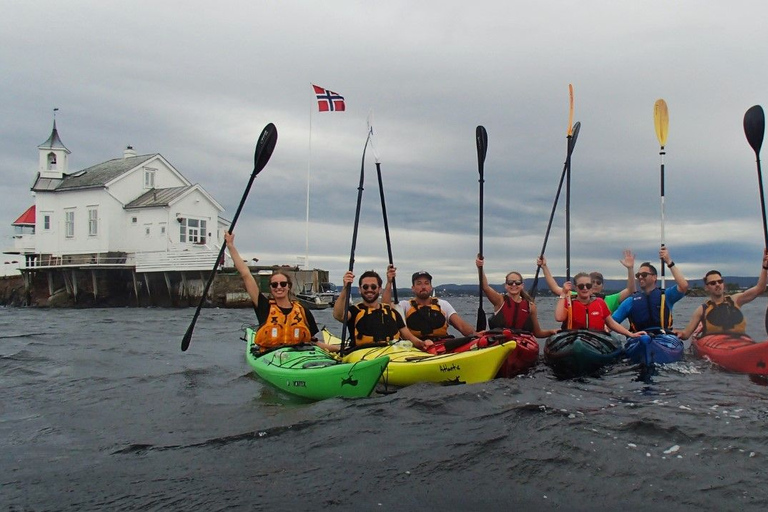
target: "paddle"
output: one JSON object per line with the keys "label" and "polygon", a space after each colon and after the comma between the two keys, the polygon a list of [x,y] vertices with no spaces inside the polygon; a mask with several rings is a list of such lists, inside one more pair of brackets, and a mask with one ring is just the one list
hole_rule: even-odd
{"label": "paddle", "polygon": [[[668,132],[669,117],[666,102],[662,99],[655,101],[654,110],[654,124],[655,130],[660,146],[660,193],[661,215],[661,248],[665,248],[665,169],[664,162],[665,148]],[[662,294],[660,316],[662,332],[665,332],[665,321],[664,317],[665,301],[665,294]],[[662,258],[661,263],[661,289],[665,290],[665,263]]]}
{"label": "paddle", "polygon": [[[359,222],[363,189],[364,189],[364,172],[365,154],[372,135],[372,129],[370,126],[366,140],[362,157],[357,199],[350,255],[348,270],[351,272],[354,268],[354,258]],[[349,306],[351,294],[351,282],[345,285],[345,304],[344,309],[340,347],[340,355],[344,354],[346,340],[347,320],[349,313]]]}
{"label": "paddle", "polygon": [[[255,178],[264,169],[272,154],[278,138],[278,133],[274,124],[269,123],[262,131],[257,142],[254,157],[254,168],[252,172],[228,231],[231,235],[233,231]],[[201,298],[190,324],[182,340],[181,347],[181,351],[186,351],[190,344],[192,335],[195,325],[208,292],[216,274],[216,269],[224,254],[226,244],[222,242],[222,246],[213,266],[211,273],[202,293]]]}
{"label": "paddle", "polygon": [[[478,257],[483,259],[483,200],[484,196],[483,192],[484,178],[484,162],[486,157],[488,141],[486,129],[481,125],[476,127],[476,142],[478,162],[479,180],[479,250]],[[482,268],[478,268],[479,286],[479,305],[477,315],[476,330],[479,331],[485,330],[487,326],[487,319],[483,307]]]}
{"label": "paddle", "polygon": [[[755,152],[758,178],[761,212],[762,216],[765,247],[768,248],[768,223],[766,219],[765,200],[760,159],[759,155],[764,138],[765,126],[765,117],[764,112],[761,106],[756,105],[747,110],[744,116],[743,123],[745,134],[749,144]],[[765,316],[765,324],[766,332],[768,332],[768,307]]]}

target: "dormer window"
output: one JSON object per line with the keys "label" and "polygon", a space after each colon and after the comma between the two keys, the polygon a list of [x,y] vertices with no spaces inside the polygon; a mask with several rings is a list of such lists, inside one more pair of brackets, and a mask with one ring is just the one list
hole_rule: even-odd
{"label": "dormer window", "polygon": [[155,174],[156,170],[154,169],[144,168],[144,189],[151,189],[155,187]]}
{"label": "dormer window", "polygon": [[56,154],[52,152],[47,155],[47,170],[56,170],[57,168],[57,161]]}

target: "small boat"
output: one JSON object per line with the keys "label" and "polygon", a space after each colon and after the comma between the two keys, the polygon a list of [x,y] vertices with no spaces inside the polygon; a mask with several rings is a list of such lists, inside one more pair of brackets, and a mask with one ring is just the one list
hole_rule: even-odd
{"label": "small boat", "polygon": [[750,336],[735,334],[714,334],[698,338],[694,338],[691,343],[694,353],[700,357],[706,358],[728,371],[759,375],[768,375],[768,342],[755,342]]}
{"label": "small boat", "polygon": [[323,282],[319,284],[319,290],[316,295],[324,302],[326,302],[333,306],[338,298],[340,294],[340,292],[334,283],[327,282]]}
{"label": "small boat", "polygon": [[321,400],[334,397],[366,397],[370,395],[387,366],[389,359],[386,355],[353,364],[342,362],[324,350],[313,345],[303,345],[279,348],[262,354],[253,343],[256,330],[249,326],[244,334],[247,343],[246,360],[259,377],[282,391],[297,396],[314,400]]}
{"label": "small boat", "polygon": [[548,338],[545,345],[544,352],[545,361],[559,377],[576,377],[595,374],[603,367],[616,361],[622,354],[620,343],[607,333],[595,331],[579,329],[577,330],[564,330]]}
{"label": "small boat", "polygon": [[297,293],[296,297],[306,309],[318,310],[330,308],[332,304],[329,298],[313,291],[313,284],[308,283],[301,292]]}
{"label": "small boat", "polygon": [[[468,349],[460,352],[431,354],[412,347],[409,341],[400,341],[393,344],[372,344],[355,348],[343,357],[343,362],[358,362],[385,355],[389,356],[390,362],[380,379],[383,384],[402,387],[421,382],[429,382],[443,384],[468,384],[488,381],[494,378],[510,353],[515,350],[516,342],[514,340],[479,350]],[[324,340],[330,344],[337,344],[341,341],[327,329],[323,329]]]}
{"label": "small boat", "polygon": [[628,338],[625,343],[624,349],[626,357],[634,363],[649,366],[656,364],[665,364],[675,362],[682,359],[684,350],[684,344],[682,340],[673,334],[670,334],[658,332],[651,335],[644,335],[633,338]]}

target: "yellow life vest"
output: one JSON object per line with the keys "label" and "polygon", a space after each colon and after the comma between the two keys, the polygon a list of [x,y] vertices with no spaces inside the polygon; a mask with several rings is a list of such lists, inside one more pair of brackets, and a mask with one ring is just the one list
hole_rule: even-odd
{"label": "yellow life vest", "polygon": [[421,339],[427,339],[434,340],[448,337],[448,325],[446,317],[439,305],[438,298],[432,298],[430,304],[422,306],[417,303],[415,299],[410,300],[411,307],[406,315],[405,321],[408,328],[415,336]]}
{"label": "yellow life vest", "polygon": [[254,343],[263,351],[281,346],[294,345],[310,342],[312,336],[307,325],[304,313],[304,308],[297,302],[292,302],[292,310],[286,315],[274,300],[270,300],[270,307],[268,317],[264,324],[260,326],[255,336]]}
{"label": "yellow life vest", "polygon": [[716,304],[710,300],[701,306],[704,308],[703,323],[703,330],[702,335],[722,333],[737,333],[744,334],[746,330],[746,320],[739,307],[737,307],[730,296],[725,296],[724,300],[721,304]]}
{"label": "yellow life vest", "polygon": [[380,307],[370,308],[361,303],[356,305],[359,310],[354,318],[354,346],[359,345],[377,342],[392,341],[400,338],[397,317],[397,312],[391,308],[389,304],[382,304]]}

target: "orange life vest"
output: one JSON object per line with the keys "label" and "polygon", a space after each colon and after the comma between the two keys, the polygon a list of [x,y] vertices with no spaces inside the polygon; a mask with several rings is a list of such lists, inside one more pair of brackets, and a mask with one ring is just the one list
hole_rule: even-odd
{"label": "orange life vest", "polygon": [[304,308],[297,302],[292,302],[292,310],[286,315],[274,300],[270,300],[270,307],[268,317],[264,324],[260,326],[255,336],[254,343],[263,351],[281,346],[294,345],[309,342],[312,337],[306,322],[304,314]]}

